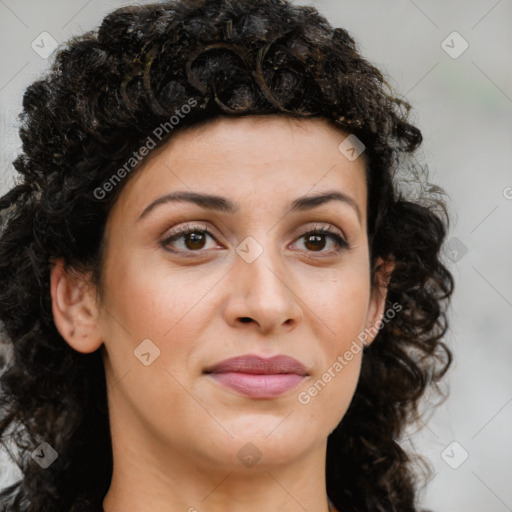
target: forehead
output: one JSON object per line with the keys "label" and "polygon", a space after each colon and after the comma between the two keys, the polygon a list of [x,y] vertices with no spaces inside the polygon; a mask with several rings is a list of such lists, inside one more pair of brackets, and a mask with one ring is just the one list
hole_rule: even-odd
{"label": "forehead", "polygon": [[141,212],[150,200],[175,190],[207,193],[229,197],[236,203],[245,204],[247,208],[260,208],[270,203],[289,202],[300,196],[335,189],[348,194],[357,202],[362,212],[366,211],[366,166],[362,157],[350,161],[338,147],[348,135],[323,119],[316,118],[298,119],[281,116],[244,116],[218,118],[176,133],[165,145],[155,150],[128,183],[120,195],[118,209],[130,203],[130,210]]}

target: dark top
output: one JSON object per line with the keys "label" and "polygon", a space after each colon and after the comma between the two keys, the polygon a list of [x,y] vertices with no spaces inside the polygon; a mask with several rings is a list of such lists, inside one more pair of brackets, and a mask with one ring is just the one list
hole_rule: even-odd
{"label": "dark top", "polygon": [[78,498],[74,503],[71,508],[69,512],[104,512],[103,508],[102,503],[94,503],[88,499],[82,498]]}

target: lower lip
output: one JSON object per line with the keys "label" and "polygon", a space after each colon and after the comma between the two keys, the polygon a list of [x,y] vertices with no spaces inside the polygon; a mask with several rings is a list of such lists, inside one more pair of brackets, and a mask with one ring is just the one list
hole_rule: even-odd
{"label": "lower lip", "polygon": [[224,373],[211,373],[210,376],[223,385],[236,391],[244,395],[254,398],[272,398],[283,394],[297,386],[306,377],[296,374],[252,374],[236,372],[228,372]]}

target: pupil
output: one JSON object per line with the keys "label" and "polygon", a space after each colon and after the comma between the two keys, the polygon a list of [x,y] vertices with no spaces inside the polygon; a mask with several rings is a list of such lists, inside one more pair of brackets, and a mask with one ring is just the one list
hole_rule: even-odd
{"label": "pupil", "polygon": [[[204,243],[204,234],[192,233],[188,235],[189,243],[191,243],[194,248],[200,248],[202,247],[201,243],[205,244]],[[325,245],[325,239],[323,245],[322,242],[323,235],[310,235],[308,238],[307,244],[311,244],[318,249],[322,249]]]}
{"label": "pupil", "polygon": [[[201,248],[201,241],[205,242],[204,241],[204,235],[199,234],[199,235],[196,233],[192,233],[188,235],[189,237],[189,242],[190,240],[194,248]],[[198,244],[199,242],[199,247],[194,244]],[[203,238],[203,240],[200,239]]]}
{"label": "pupil", "polygon": [[322,244],[320,243],[320,248],[318,244],[319,242],[323,237],[323,235],[310,235],[308,238],[308,243],[311,243],[312,239],[313,241],[313,245],[321,249],[325,246],[325,242],[324,240],[324,244]]}

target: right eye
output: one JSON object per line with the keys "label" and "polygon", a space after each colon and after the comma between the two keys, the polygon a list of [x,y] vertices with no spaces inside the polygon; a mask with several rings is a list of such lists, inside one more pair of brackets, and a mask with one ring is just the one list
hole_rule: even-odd
{"label": "right eye", "polygon": [[[162,239],[161,245],[172,252],[202,252],[201,249],[203,249],[206,242],[207,236],[215,240],[215,239],[211,232],[207,228],[207,226],[202,227],[198,226],[187,226],[180,228],[173,232],[163,240]],[[180,239],[183,239],[184,249],[175,250],[167,248]]]}

